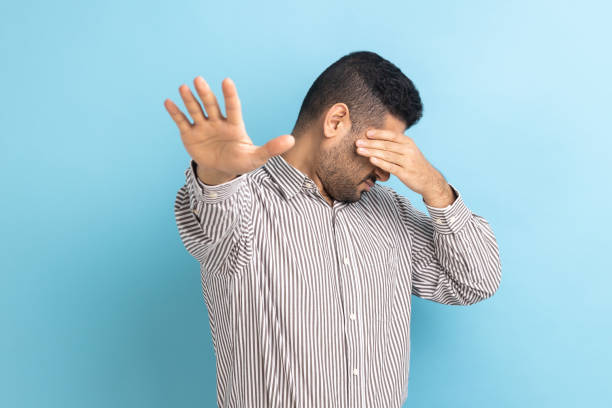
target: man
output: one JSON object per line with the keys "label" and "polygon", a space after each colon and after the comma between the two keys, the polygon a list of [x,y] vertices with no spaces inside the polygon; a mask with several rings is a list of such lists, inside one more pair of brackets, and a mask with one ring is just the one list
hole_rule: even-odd
{"label": "man", "polygon": [[[420,97],[412,82],[396,66],[372,52],[352,52],[332,64],[315,81],[305,97],[292,134],[279,136],[262,146],[254,146],[245,129],[236,88],[228,77],[222,83],[227,117],[222,116],[216,98],[202,77],[193,81],[207,114],[185,84],[178,89],[194,124],[168,99],[163,103],[179,129],[183,144],[192,159],[186,173],[186,183],[177,192],[174,210],[179,234],[188,252],[200,262],[203,294],[208,311],[216,358],[218,406],[227,407],[400,407],[406,399],[409,371],[411,294],[444,304],[470,305],[492,296],[500,285],[501,267],[496,239],[487,221],[467,208],[458,191],[428,162],[405,131],[420,119],[423,110]],[[431,218],[389,187],[373,184],[377,180],[386,181],[393,173],[408,187],[421,195]]]}

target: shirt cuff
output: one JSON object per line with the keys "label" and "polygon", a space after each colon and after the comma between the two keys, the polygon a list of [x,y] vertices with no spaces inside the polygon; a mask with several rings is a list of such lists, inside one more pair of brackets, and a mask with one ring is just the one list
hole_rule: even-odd
{"label": "shirt cuff", "polygon": [[449,183],[450,186],[457,196],[457,197],[453,203],[443,208],[434,207],[429,205],[422,199],[432,219],[435,230],[442,234],[449,234],[459,232],[471,218],[472,214],[468,207],[465,204],[459,191],[454,186]]}
{"label": "shirt cuff", "polygon": [[189,166],[185,172],[186,182],[192,201],[192,208],[196,207],[194,201],[198,201],[206,203],[212,204],[226,200],[235,194],[248,173],[245,173],[229,181],[215,185],[205,185],[197,176],[197,165],[193,159],[192,159]]}

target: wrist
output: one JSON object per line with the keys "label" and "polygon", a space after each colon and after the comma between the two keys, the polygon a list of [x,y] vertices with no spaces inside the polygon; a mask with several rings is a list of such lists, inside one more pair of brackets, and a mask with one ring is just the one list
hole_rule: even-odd
{"label": "wrist", "polygon": [[454,191],[448,183],[445,180],[437,186],[435,188],[423,195],[423,201],[428,205],[433,207],[442,208],[446,207],[452,204],[456,200],[457,196]]}
{"label": "wrist", "polygon": [[202,183],[209,186],[212,186],[224,183],[232,180],[239,176],[237,175],[232,176],[214,169],[206,169],[199,165],[194,161],[194,166],[197,178]]}

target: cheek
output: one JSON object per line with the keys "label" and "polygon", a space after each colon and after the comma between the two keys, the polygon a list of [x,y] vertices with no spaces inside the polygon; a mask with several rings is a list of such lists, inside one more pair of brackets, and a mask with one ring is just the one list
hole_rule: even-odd
{"label": "cheek", "polygon": [[362,165],[362,169],[365,169],[365,167],[372,167],[371,162],[369,156],[357,153],[356,148],[352,156],[356,161]]}

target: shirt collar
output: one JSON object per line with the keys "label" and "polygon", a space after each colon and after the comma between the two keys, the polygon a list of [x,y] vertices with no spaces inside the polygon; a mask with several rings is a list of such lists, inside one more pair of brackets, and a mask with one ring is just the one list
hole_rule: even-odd
{"label": "shirt collar", "polygon": [[305,187],[310,188],[317,187],[310,178],[287,162],[281,155],[276,155],[268,159],[264,166],[264,167],[277,184],[286,199],[289,200],[303,188]]}

